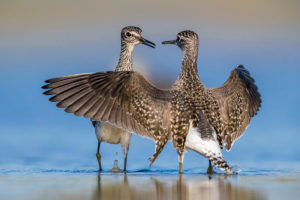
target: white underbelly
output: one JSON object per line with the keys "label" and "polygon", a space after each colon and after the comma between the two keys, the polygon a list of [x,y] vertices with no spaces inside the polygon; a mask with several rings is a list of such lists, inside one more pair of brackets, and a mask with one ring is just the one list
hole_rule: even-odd
{"label": "white underbelly", "polygon": [[99,141],[103,141],[111,144],[128,143],[130,142],[131,135],[132,134],[123,129],[121,129],[107,122],[97,122],[95,128],[95,132],[97,137]]}
{"label": "white underbelly", "polygon": [[201,136],[201,132],[199,132],[199,129],[195,128],[194,129],[191,122],[190,124],[189,131],[186,139],[186,143],[185,144],[187,148],[195,151],[206,157],[213,155],[217,156],[222,155],[220,149],[219,145],[216,139],[216,135],[215,131],[212,131],[212,136],[209,138],[202,138]]}

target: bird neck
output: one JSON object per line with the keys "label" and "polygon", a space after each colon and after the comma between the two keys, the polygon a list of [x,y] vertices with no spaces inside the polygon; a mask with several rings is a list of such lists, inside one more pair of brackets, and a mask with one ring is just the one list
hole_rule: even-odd
{"label": "bird neck", "polygon": [[188,80],[199,79],[197,65],[198,49],[188,50],[190,49],[187,49],[183,50],[183,57],[181,70],[178,79],[183,81]]}
{"label": "bird neck", "polygon": [[205,88],[200,79],[198,74],[197,63],[198,50],[199,49],[195,48],[187,51],[183,50],[183,58],[181,70],[178,78],[172,88],[176,88],[183,91],[190,93],[190,94],[196,92],[203,91]]}
{"label": "bird neck", "polygon": [[121,51],[119,61],[115,71],[133,71],[132,62],[132,54],[134,47],[134,45],[126,43],[127,42],[122,41],[121,44]]}

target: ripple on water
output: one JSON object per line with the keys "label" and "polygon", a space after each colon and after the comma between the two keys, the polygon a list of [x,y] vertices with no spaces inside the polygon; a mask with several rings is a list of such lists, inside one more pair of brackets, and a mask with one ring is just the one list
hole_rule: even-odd
{"label": "ripple on water", "polygon": [[[32,169],[0,169],[0,175],[22,175],[45,174],[58,174],[73,175],[71,174],[78,175],[97,175],[100,171],[93,169],[44,169],[34,168]],[[293,173],[298,173],[299,171],[291,169],[279,169],[265,168],[261,169],[255,168],[251,168],[243,169],[239,167],[233,167],[234,171],[238,172],[238,175],[243,176],[273,176],[286,174]],[[148,168],[142,168],[140,169],[131,169],[126,172],[127,174],[146,175],[178,175],[178,169],[170,169]],[[206,175],[206,170],[197,168],[192,168],[184,170],[184,175]],[[123,171],[117,172],[113,172],[109,169],[101,171],[101,174],[123,174]],[[216,175],[221,174],[226,174],[218,169]]]}

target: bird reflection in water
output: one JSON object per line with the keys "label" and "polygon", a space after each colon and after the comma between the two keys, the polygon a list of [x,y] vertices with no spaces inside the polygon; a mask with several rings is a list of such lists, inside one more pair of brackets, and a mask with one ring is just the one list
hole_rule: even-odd
{"label": "bird reflection in water", "polygon": [[94,194],[91,199],[98,199],[96,200],[104,199],[141,200],[139,199],[148,200],[159,200],[176,199],[180,200],[201,199],[239,200],[266,199],[265,195],[260,191],[255,190],[239,186],[237,183],[232,183],[233,177],[222,174],[213,176],[195,175],[196,176],[188,175],[169,176],[155,175],[151,176],[147,175],[125,174],[117,174],[113,175],[109,174],[98,174],[97,186]]}

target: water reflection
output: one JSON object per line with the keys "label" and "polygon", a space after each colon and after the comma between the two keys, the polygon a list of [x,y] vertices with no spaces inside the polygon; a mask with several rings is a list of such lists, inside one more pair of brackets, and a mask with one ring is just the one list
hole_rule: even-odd
{"label": "water reflection", "polygon": [[212,176],[161,176],[157,175],[153,176],[117,175],[99,175],[97,178],[97,185],[95,192],[91,199],[119,199],[130,200],[141,199],[145,200],[149,199],[154,200],[178,199],[182,200],[197,199],[216,199],[229,200],[241,199],[245,200],[254,199],[266,199],[266,197],[259,191],[243,187],[237,185],[232,183],[233,177],[229,177],[224,175]]}

